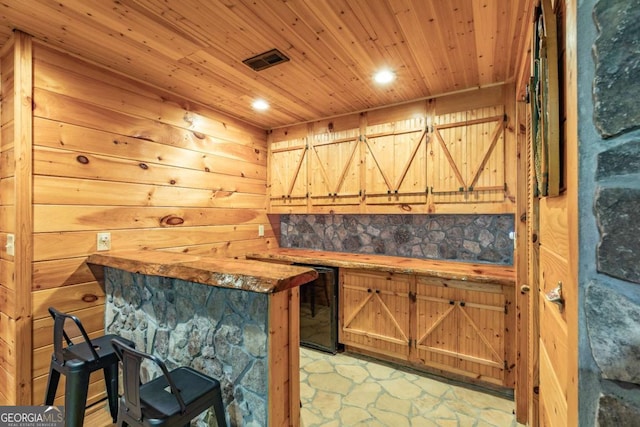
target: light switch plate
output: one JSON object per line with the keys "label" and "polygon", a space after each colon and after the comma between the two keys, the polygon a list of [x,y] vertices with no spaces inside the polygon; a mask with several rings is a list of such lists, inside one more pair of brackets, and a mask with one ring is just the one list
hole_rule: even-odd
{"label": "light switch plate", "polygon": [[13,234],[7,234],[6,247],[5,245],[6,249],[7,255],[14,256],[15,254],[15,235]]}

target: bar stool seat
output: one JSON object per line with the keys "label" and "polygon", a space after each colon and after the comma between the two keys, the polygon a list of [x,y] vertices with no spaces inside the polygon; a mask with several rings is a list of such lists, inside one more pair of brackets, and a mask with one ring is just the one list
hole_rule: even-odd
{"label": "bar stool seat", "polygon": [[[110,411],[114,424],[117,418],[118,398],[118,366],[119,360],[111,344],[112,339],[118,338],[133,348],[134,343],[115,335],[105,335],[92,340],[88,336],[79,319],[75,316],[61,312],[50,306],[49,311],[54,320],[54,351],[52,355],[45,398],[45,405],[53,405],[59,381],[60,375],[65,375],[66,379],[65,396],[65,427],[81,427],[83,423],[89,384],[90,373],[103,369]],[[68,336],[74,334],[67,324],[66,320],[72,321],[83,340],[75,343]],[[66,342],[66,348],[63,343],[63,338]]]}
{"label": "bar stool seat", "polygon": [[[212,406],[214,410],[218,427],[227,427],[219,381],[189,367],[179,367],[169,372],[164,362],[155,356],[133,349],[120,339],[115,339],[111,341],[122,363],[124,387],[124,394],[120,401],[117,424],[119,427],[128,426],[158,426],[177,427],[188,426],[190,421]],[[145,359],[149,360],[157,365],[164,374],[146,383],[141,384],[140,367]]]}

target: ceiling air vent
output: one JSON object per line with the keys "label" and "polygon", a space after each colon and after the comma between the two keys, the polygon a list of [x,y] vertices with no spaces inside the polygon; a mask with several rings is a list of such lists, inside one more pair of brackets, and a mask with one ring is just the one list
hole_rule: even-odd
{"label": "ceiling air vent", "polygon": [[259,71],[265,69],[283,62],[289,61],[289,58],[276,49],[271,50],[247,59],[243,60],[243,63],[247,65],[256,71]]}

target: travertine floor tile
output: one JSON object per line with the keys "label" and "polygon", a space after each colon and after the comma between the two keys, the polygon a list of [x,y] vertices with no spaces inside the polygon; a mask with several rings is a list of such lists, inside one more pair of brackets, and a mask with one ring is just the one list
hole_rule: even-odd
{"label": "travertine floor tile", "polygon": [[349,426],[357,424],[371,419],[371,415],[365,410],[360,408],[354,407],[346,407],[341,410],[339,415],[342,425]]}
{"label": "travertine floor tile", "polygon": [[383,380],[378,383],[384,388],[386,392],[395,397],[401,399],[414,399],[420,396],[424,392],[420,388],[403,378],[398,379],[390,380]]}
{"label": "travertine floor tile", "polygon": [[375,417],[376,420],[380,421],[383,425],[387,426],[406,427],[410,427],[409,419],[405,416],[392,412],[383,411],[377,408],[372,408],[368,411]]}
{"label": "travertine floor tile", "polygon": [[378,384],[369,382],[368,383],[357,385],[353,388],[351,393],[344,397],[343,402],[345,405],[356,406],[362,408],[366,408],[374,402],[375,402],[382,389]]}
{"label": "travertine floor tile", "polygon": [[343,376],[351,379],[355,383],[360,384],[364,382],[369,376],[369,372],[365,369],[363,367],[351,364],[347,365],[343,364],[336,364],[335,367],[336,372]]}
{"label": "travertine floor tile", "polygon": [[337,393],[343,396],[345,396],[353,386],[352,382],[346,378],[336,373],[313,374],[308,375],[308,383],[312,388],[333,393]]}
{"label": "travertine floor tile", "polygon": [[411,401],[406,399],[400,399],[393,397],[386,393],[384,393],[379,397],[375,403],[376,408],[386,411],[400,413],[398,414],[411,415]]}

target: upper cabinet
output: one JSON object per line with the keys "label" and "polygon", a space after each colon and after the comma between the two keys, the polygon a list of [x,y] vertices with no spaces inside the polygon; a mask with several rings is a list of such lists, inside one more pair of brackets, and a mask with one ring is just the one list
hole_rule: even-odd
{"label": "upper cabinet", "polygon": [[368,113],[363,141],[364,145],[364,162],[366,171],[364,184],[365,194],[365,204],[370,205],[388,205],[399,204],[408,206],[414,204],[423,205],[427,203],[427,148],[429,140],[426,118],[426,102],[421,102],[397,107],[393,111],[377,110]]}
{"label": "upper cabinet", "polygon": [[306,208],[309,193],[308,186],[308,145],[307,126],[303,125],[296,128],[272,132],[269,147],[269,171],[270,201],[269,205],[271,209],[298,207]]}
{"label": "upper cabinet", "polygon": [[431,182],[431,190],[435,203],[479,201],[484,202],[503,201],[505,194],[505,146],[504,129],[507,119],[502,105],[494,106],[435,116],[432,131],[431,155],[433,160],[433,172]]}
{"label": "upper cabinet", "polygon": [[272,131],[270,138],[270,198],[269,209],[271,213],[512,213],[515,209],[515,181],[516,143],[513,129],[515,104],[515,96],[511,85],[501,86],[338,117]]}
{"label": "upper cabinet", "polygon": [[311,154],[310,193],[310,204],[315,207],[342,205],[358,206],[361,198],[360,159],[360,122],[359,115],[351,115],[329,120],[324,120],[313,124],[311,132],[311,139],[310,150]]}

